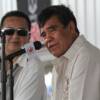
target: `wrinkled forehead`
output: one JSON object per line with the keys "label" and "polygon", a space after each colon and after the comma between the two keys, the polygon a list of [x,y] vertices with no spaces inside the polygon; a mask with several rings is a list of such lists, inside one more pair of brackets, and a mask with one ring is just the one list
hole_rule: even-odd
{"label": "wrinkled forehead", "polygon": [[2,27],[6,27],[19,28],[23,28],[28,29],[28,23],[26,19],[22,17],[18,17],[12,16],[13,17],[8,17],[4,20],[3,25]]}

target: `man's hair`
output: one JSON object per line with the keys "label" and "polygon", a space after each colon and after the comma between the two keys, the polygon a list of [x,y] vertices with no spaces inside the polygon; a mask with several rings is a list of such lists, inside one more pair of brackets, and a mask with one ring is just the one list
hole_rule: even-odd
{"label": "man's hair", "polygon": [[69,8],[64,6],[65,5],[53,5],[55,6],[50,6],[42,10],[38,16],[38,19],[37,17],[38,21],[39,27],[43,27],[47,20],[49,20],[52,16],[56,16],[63,25],[66,26],[68,25],[70,21],[73,21],[75,25],[76,31],[77,32],[79,33],[79,31],[77,27],[77,24],[76,19],[73,13]]}
{"label": "man's hair", "polygon": [[5,18],[12,17],[21,17],[25,19],[27,22],[29,31],[31,28],[31,22],[28,16],[23,12],[16,10],[8,12],[2,17],[1,22],[1,26],[2,28],[4,21],[7,19]]}

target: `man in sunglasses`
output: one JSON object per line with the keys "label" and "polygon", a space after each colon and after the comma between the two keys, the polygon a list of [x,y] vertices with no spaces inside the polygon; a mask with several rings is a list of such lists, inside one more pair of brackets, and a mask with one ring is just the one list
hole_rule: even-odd
{"label": "man in sunglasses", "polygon": [[[14,100],[45,100],[46,98],[46,90],[44,80],[44,76],[42,63],[40,61],[36,56],[36,55],[32,57],[29,59],[31,57],[27,57],[27,56],[28,55],[24,54],[20,56],[16,56],[13,60],[13,67],[14,85]],[[6,39],[5,46],[5,51],[6,55],[9,55],[19,50],[22,46],[28,42],[29,42],[30,36],[29,32],[31,27],[31,23],[27,15],[22,12],[18,11],[13,11],[6,13],[1,20],[1,28],[2,34],[4,34]],[[9,89],[9,84],[8,80],[9,74],[10,65],[8,60],[6,60],[6,70],[7,76],[6,89],[7,95],[6,93],[7,100],[10,100]],[[1,85],[0,87],[0,100],[1,100]]]}

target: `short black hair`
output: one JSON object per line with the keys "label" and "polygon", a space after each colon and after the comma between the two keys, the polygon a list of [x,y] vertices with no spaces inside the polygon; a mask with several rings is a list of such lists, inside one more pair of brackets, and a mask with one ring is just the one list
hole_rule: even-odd
{"label": "short black hair", "polygon": [[77,32],[79,33],[79,31],[77,27],[77,24],[76,19],[72,11],[67,7],[63,5],[52,5],[54,6],[50,6],[42,10],[38,16],[37,20],[38,20],[39,27],[43,27],[47,20],[48,20],[53,16],[57,16],[61,23],[65,26],[67,26],[71,20],[72,21],[73,21],[75,25],[76,31]]}
{"label": "short black hair", "polygon": [[2,18],[1,21],[1,27],[2,27],[4,22],[6,18],[15,16],[16,17],[23,17],[25,20],[26,18],[26,20],[28,24],[28,28],[30,31],[31,27],[31,22],[29,18],[24,12],[17,10],[12,10],[14,11],[10,11],[5,14]]}

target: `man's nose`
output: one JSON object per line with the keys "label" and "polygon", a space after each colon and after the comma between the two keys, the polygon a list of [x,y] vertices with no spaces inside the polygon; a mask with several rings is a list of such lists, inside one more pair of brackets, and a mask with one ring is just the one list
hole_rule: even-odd
{"label": "man's nose", "polygon": [[18,37],[18,35],[17,31],[15,31],[12,36],[14,37]]}
{"label": "man's nose", "polygon": [[52,40],[52,36],[50,34],[46,34],[46,36],[44,40],[46,44],[47,43],[50,42]]}

